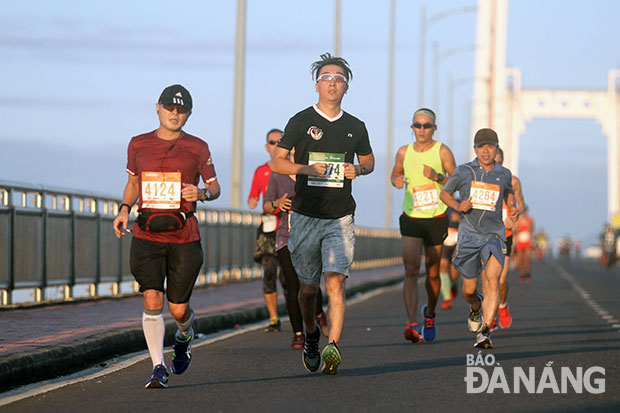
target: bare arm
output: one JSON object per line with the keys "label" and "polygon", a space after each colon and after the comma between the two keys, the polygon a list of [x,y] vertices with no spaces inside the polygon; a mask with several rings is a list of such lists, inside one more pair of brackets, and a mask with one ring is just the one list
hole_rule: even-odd
{"label": "bare arm", "polygon": [[424,165],[424,169],[423,173],[425,177],[443,185],[447,182],[449,176],[453,173],[456,168],[454,157],[450,149],[446,145],[441,144],[440,151],[440,157],[442,164],[443,169],[446,171],[446,175],[439,176],[440,174],[428,165]]}
{"label": "bare arm", "polygon": [[525,208],[525,204],[524,197],[522,191],[522,186],[519,178],[514,175],[512,177],[512,184],[516,200],[518,210],[519,214],[523,213]]}
{"label": "bare arm", "polygon": [[454,198],[450,193],[443,189],[440,194],[440,200],[449,207],[457,211],[461,212],[465,212],[469,211],[472,207],[471,196],[467,199],[459,203]]}
{"label": "bare arm", "polygon": [[402,189],[405,183],[404,168],[404,159],[407,149],[407,145],[400,147],[397,152],[393,169],[391,175],[391,183],[394,187],[398,189]]}
{"label": "bare arm", "polygon": [[268,163],[273,172],[288,175],[299,175],[320,176],[324,175],[327,169],[327,163],[316,163],[312,165],[306,165],[293,163],[288,157],[290,151],[283,148],[277,147],[275,151],[272,160]]}
{"label": "bare arm", "polygon": [[375,165],[375,160],[374,155],[375,154],[371,153],[367,155],[358,155],[359,165],[355,165],[347,163],[345,163],[345,177],[348,179],[354,179],[358,176],[365,175],[372,173]]}
{"label": "bare arm", "polygon": [[119,224],[125,231],[128,225],[130,208],[135,203],[138,198],[139,190],[139,176],[129,174],[127,183],[124,190],[122,201],[122,203],[130,206],[129,208],[124,205],[121,206],[117,215],[113,222],[113,229],[118,238],[127,234],[120,229]]}

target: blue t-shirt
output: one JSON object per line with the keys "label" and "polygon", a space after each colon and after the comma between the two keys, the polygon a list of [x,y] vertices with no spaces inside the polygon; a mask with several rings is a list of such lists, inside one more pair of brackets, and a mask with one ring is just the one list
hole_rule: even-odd
{"label": "blue t-shirt", "polygon": [[458,191],[462,200],[468,199],[471,194],[474,207],[465,213],[462,213],[459,228],[459,236],[464,235],[487,238],[494,235],[505,241],[505,228],[502,218],[502,201],[507,199],[508,195],[514,193],[511,182],[512,175],[509,169],[505,168],[496,162],[493,168],[488,172],[481,166],[477,158],[472,161],[459,166],[450,177],[443,189],[451,194]]}

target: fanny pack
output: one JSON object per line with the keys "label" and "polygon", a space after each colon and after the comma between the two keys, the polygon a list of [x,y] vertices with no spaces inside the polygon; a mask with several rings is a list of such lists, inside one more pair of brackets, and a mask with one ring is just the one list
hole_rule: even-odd
{"label": "fanny pack", "polygon": [[158,212],[140,211],[136,221],[139,227],[143,230],[149,232],[170,232],[179,230],[185,227],[187,219],[193,216],[194,212],[185,213],[180,211],[168,212]]}

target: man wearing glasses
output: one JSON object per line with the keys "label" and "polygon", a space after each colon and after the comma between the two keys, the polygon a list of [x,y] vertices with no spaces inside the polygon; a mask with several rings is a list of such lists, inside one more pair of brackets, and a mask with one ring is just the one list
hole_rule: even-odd
{"label": "man wearing glasses", "polygon": [[[193,100],[187,89],[180,85],[173,85],[164,89],[156,105],[160,126],[155,130],[132,138],[128,146],[127,165],[128,179],[118,213],[113,223],[114,232],[119,238],[126,235],[132,205],[139,199],[139,215],[131,230],[133,237],[131,242],[130,263],[131,270],[143,293],[143,306],[142,327],[153,366],[153,372],[145,388],[164,388],[168,386],[169,375],[164,358],[164,348],[165,325],[162,312],[164,304],[164,291],[167,296],[169,310],[178,327],[171,364],[172,373],[181,374],[189,367],[192,357],[191,343],[194,336],[192,325],[194,314],[189,305],[189,300],[203,261],[203,256],[197,219],[194,215],[197,200],[210,201],[219,198],[220,190],[208,145],[202,140],[183,131],[183,127],[191,114]],[[203,179],[206,189],[199,189],[199,177]]]}
{"label": "man wearing glasses", "polygon": [[[342,100],[348,89],[352,73],[347,60],[326,53],[310,66],[318,98],[318,103],[299,112],[290,119],[285,129],[284,135],[274,154],[271,168],[277,173],[297,176],[290,223],[289,252],[300,282],[300,305],[306,330],[302,361],[306,369],[311,372],[318,371],[322,357],[324,363],[321,369],[324,374],[336,375],[341,359],[339,345],[343,328],[346,302],[344,285],[352,264],[355,240],[353,215],[356,205],[351,193],[352,180],[359,176],[371,173],[374,168],[374,157],[369,141],[368,133],[364,123],[341,109]],[[324,274],[326,290],[329,298],[329,344],[319,353],[320,328],[316,326],[315,313],[316,298],[322,273]],[[289,152],[295,148],[295,164],[288,158]],[[359,164],[354,164],[356,153]]]}
{"label": "man wearing glasses", "polygon": [[[263,267],[263,293],[270,320],[269,324],[265,329],[266,332],[279,332],[281,328],[281,323],[277,311],[277,291],[276,280],[278,273],[278,262],[276,252],[276,230],[278,226],[278,219],[276,215],[264,214],[262,217],[262,221],[257,231],[257,236],[254,256],[254,260],[261,263]],[[252,210],[258,205],[261,194],[264,199],[271,173],[272,172],[268,161],[255,170],[248,199],[248,205]],[[282,136],[282,131],[274,128],[267,133],[266,138],[265,148],[271,159],[277,144],[280,140]]]}
{"label": "man wearing glasses", "polygon": [[[433,139],[433,135],[437,129],[435,112],[426,108],[420,108],[414,114],[412,125],[415,141],[398,149],[391,177],[392,185],[399,189],[406,187],[402,214],[399,221],[402,238],[402,252],[405,269],[405,279],[403,289],[403,295],[408,318],[404,334],[405,339],[414,343],[425,340],[430,341],[434,340],[436,335],[435,320],[435,312],[441,284],[439,270],[442,244],[447,235],[449,221],[446,214],[447,206],[438,198],[443,186],[456,167],[452,152],[447,146]],[[423,333],[417,321],[418,295],[418,285],[417,281],[420,270],[422,250],[423,246],[426,259],[425,266],[427,275],[425,284],[428,300],[422,311],[424,322]]]}

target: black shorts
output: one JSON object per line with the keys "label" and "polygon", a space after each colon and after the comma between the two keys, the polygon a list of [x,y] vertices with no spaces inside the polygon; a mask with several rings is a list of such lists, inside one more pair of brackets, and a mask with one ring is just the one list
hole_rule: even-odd
{"label": "black shorts", "polygon": [[506,244],[507,248],[506,257],[508,257],[512,254],[511,253],[513,242],[513,237],[511,234],[510,236],[506,238]]}
{"label": "black shorts", "polygon": [[400,225],[400,231],[402,236],[406,236],[423,239],[425,245],[432,246],[441,245],[447,236],[447,232],[449,221],[447,215],[444,215],[432,218],[412,218],[403,213],[400,217],[399,221]]}
{"label": "black shorts", "polygon": [[164,281],[166,281],[168,302],[179,304],[188,302],[201,267],[203,262],[203,253],[200,241],[181,244],[157,242],[133,237],[131,245],[130,260],[130,267],[135,279],[139,283],[141,292],[151,289],[164,292]]}

